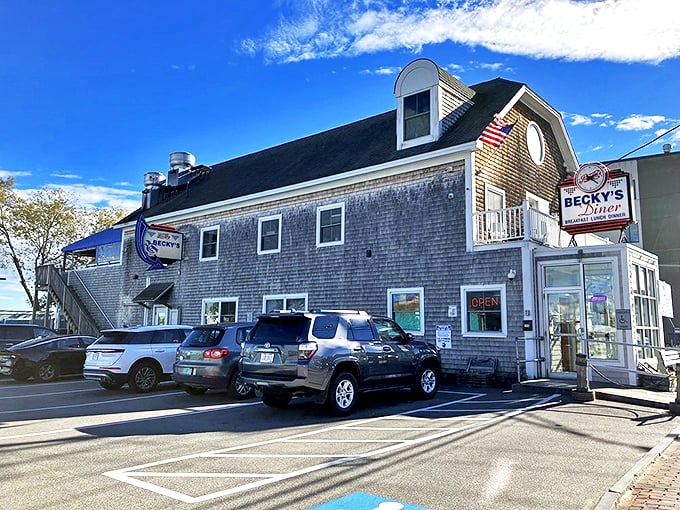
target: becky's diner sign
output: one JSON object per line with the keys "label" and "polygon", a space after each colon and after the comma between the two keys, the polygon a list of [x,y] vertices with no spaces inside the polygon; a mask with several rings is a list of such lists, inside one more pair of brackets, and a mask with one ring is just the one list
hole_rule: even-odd
{"label": "becky's diner sign", "polygon": [[561,229],[572,235],[611,230],[620,230],[624,228],[633,220],[630,190],[629,175],[619,170],[610,170],[602,163],[589,163],[583,165],[575,172],[574,176],[564,180],[559,186],[560,196],[560,207]]}

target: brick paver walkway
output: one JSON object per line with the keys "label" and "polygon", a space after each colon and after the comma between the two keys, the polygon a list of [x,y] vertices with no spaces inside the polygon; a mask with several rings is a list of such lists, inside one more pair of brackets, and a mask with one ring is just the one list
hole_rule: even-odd
{"label": "brick paver walkway", "polygon": [[615,510],[631,509],[638,510],[680,510],[680,439],[675,439],[664,452],[649,465],[647,469],[621,497]]}

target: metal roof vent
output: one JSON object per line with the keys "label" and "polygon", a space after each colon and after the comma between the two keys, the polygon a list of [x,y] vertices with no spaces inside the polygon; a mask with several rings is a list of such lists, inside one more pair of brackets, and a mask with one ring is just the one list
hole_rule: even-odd
{"label": "metal roof vent", "polygon": [[190,170],[195,166],[196,158],[192,153],[186,152],[174,152],[170,154],[169,160],[171,169],[168,173],[168,186],[177,186],[180,181],[180,176]]}
{"label": "metal roof vent", "polygon": [[663,150],[664,154],[670,154],[672,149],[672,145],[667,143],[663,145]]}
{"label": "metal roof vent", "polygon": [[153,172],[148,172],[144,174],[144,185],[145,189],[151,189],[159,187],[165,184],[166,179],[162,172],[151,171]]}

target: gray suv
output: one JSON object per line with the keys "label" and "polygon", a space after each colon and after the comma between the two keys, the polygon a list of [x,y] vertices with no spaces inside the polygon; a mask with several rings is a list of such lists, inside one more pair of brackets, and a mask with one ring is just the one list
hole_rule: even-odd
{"label": "gray suv", "polygon": [[243,347],[241,355],[241,371],[243,381],[253,385],[265,404],[274,407],[285,407],[294,395],[312,396],[315,402],[326,405],[332,415],[348,415],[356,404],[359,393],[376,390],[411,388],[420,398],[433,398],[438,391],[441,365],[438,349],[434,345],[415,340],[413,335],[404,332],[398,324],[390,318],[374,316],[358,311],[331,311],[283,312],[260,315]]}

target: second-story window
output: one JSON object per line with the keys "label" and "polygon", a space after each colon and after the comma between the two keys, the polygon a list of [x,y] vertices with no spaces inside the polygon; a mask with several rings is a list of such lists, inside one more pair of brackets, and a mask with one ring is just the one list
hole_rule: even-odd
{"label": "second-story window", "polygon": [[258,254],[277,253],[281,251],[281,214],[277,215],[259,218],[258,223]]}
{"label": "second-story window", "polygon": [[199,260],[213,260],[218,258],[219,236],[219,226],[215,226],[211,227],[208,227],[201,229],[201,238]]}
{"label": "second-story window", "polygon": [[404,114],[404,140],[409,140],[429,135],[430,133],[430,91],[426,90],[403,98]]}
{"label": "second-story window", "polygon": [[344,244],[344,228],[345,210],[344,203],[321,206],[317,210],[317,247],[336,245]]}

